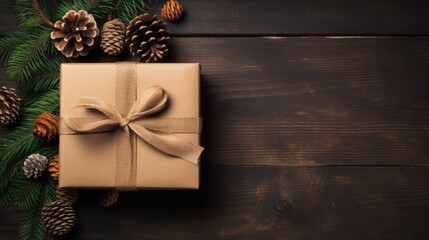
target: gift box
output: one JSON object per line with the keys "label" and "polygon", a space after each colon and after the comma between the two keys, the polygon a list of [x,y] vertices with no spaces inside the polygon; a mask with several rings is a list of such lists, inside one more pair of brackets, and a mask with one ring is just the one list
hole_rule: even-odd
{"label": "gift box", "polygon": [[152,64],[126,63],[77,63],[61,65],[60,100],[59,175],[59,187],[64,188],[88,188],[130,190],[143,189],[199,189],[199,156],[202,150],[200,146],[200,132],[201,128],[199,96],[200,82],[200,64]]}

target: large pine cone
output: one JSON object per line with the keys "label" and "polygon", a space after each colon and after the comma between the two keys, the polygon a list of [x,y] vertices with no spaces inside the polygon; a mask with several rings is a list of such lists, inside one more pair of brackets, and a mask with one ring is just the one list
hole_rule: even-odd
{"label": "large pine cone", "polygon": [[56,199],[58,200],[62,200],[72,205],[78,201],[78,190],[74,189],[62,189],[57,187],[56,192]]}
{"label": "large pine cone", "polygon": [[109,191],[104,191],[101,195],[99,200],[99,204],[103,207],[109,207],[113,205],[117,202],[119,194],[117,190],[107,190]]}
{"label": "large pine cone", "polygon": [[168,0],[164,5],[162,9],[161,8],[161,13],[163,17],[170,21],[177,21],[182,17],[183,13],[183,6],[176,0]]}
{"label": "large pine cone", "polygon": [[50,161],[48,165],[48,172],[51,177],[57,181],[58,181],[59,173],[59,156],[57,155],[55,155]]}
{"label": "large pine cone", "polygon": [[24,174],[29,178],[37,178],[43,175],[43,174],[46,170],[48,162],[48,159],[44,156],[40,154],[36,153],[29,156],[28,157],[24,162],[23,167]]}
{"label": "large pine cone", "polygon": [[49,204],[46,204],[43,206],[41,215],[47,229],[49,233],[60,236],[67,234],[71,230],[75,223],[76,219],[75,213],[72,207],[66,202],[62,200],[57,200]]}
{"label": "large pine cone", "polygon": [[33,127],[33,135],[37,137],[42,141],[44,142],[48,142],[53,140],[57,138],[58,134],[59,122],[59,117],[53,114],[48,112],[45,112],[41,114],[34,120]]}
{"label": "large pine cone", "polygon": [[0,89],[0,125],[9,125],[13,124],[17,121],[19,117],[19,113],[21,105],[20,100],[21,100],[17,95],[14,88],[8,88],[4,86],[3,85]]}
{"label": "large pine cone", "polygon": [[103,51],[109,55],[114,56],[121,54],[125,44],[125,39],[126,27],[124,23],[119,19],[115,19],[105,23],[101,32],[101,40],[100,47]]}
{"label": "large pine cone", "polygon": [[129,44],[130,52],[133,57],[139,57],[139,61],[146,62],[155,62],[160,60],[165,57],[168,51],[167,45],[170,40],[169,34],[163,21],[157,19],[156,15],[152,15],[148,13],[143,14],[138,16],[131,21],[128,25],[126,34],[127,40],[125,41]]}
{"label": "large pine cone", "polygon": [[89,50],[93,47],[95,42],[94,38],[98,36],[99,32],[96,21],[92,15],[87,13],[84,9],[77,12],[73,10],[69,10],[61,19],[54,24],[56,30],[51,33],[51,37],[55,42],[55,47],[60,51],[67,57],[71,57],[86,56],[89,52]]}

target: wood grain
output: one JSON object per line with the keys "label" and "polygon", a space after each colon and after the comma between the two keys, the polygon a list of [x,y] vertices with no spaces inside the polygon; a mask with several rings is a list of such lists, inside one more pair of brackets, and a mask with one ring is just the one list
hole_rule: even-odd
{"label": "wood grain", "polygon": [[0,0],[0,36],[3,35],[8,32],[14,31],[19,23],[19,22],[16,15],[13,10],[13,8],[9,0]]}
{"label": "wood grain", "polygon": [[[403,1],[377,0],[379,1],[363,0],[359,1],[353,0],[344,0],[340,1],[334,0],[271,0],[267,1],[253,0],[240,1],[232,0],[219,1],[215,0],[187,0],[181,1],[185,9],[184,21],[177,24],[172,23],[168,25],[174,35],[187,36],[204,36],[247,35],[257,36],[266,35],[420,35],[429,33],[429,20],[426,15],[429,10],[429,2],[424,0]],[[164,1],[157,1],[152,8],[151,12],[160,15],[160,9]]]}
{"label": "wood grain", "polygon": [[429,63],[429,38],[396,37],[392,38],[330,38],[318,37],[288,38],[254,38],[174,38],[171,62],[200,62],[202,66],[202,108],[204,119],[204,141],[207,148],[203,162],[212,165],[397,165],[428,164],[429,146],[429,88],[427,67]]}
{"label": "wood grain", "polygon": [[[97,206],[97,194],[84,192],[76,208],[78,222],[69,239],[231,239],[303,239],[307,240],[318,239],[427,239],[429,235],[427,228],[429,176],[427,167],[264,167],[249,167],[214,166],[202,168],[202,189],[198,191],[147,191],[120,193],[118,206],[107,209]],[[3,220],[0,229],[11,224]]]}
{"label": "wood grain", "polygon": [[[187,0],[182,2],[185,8],[185,18],[179,23],[170,23],[168,27],[174,35],[187,36],[207,36],[248,35],[256,36],[267,35],[425,35],[429,34],[429,20],[426,15],[429,10],[429,2],[425,0],[401,1],[381,0],[376,1],[368,0],[344,0],[340,1],[334,0],[271,0],[267,1],[253,0],[242,1],[230,0],[221,1],[217,0]],[[7,24],[0,24],[0,35],[12,30],[17,21],[7,0],[0,0],[0,19]],[[160,9],[165,0],[150,4],[151,12],[160,16]]]}

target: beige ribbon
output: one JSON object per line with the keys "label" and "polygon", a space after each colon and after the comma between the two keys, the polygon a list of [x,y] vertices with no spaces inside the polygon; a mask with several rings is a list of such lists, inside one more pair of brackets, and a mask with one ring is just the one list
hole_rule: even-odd
{"label": "beige ribbon", "polygon": [[[115,180],[116,188],[123,190],[135,190],[136,180],[136,137],[139,137],[152,146],[162,152],[185,160],[193,164],[197,165],[203,148],[193,143],[184,140],[171,133],[200,133],[200,119],[196,118],[148,118],[148,117],[161,112],[167,107],[167,93],[159,87],[152,87],[145,91],[140,98],[135,101],[136,89],[136,68],[134,63],[118,63],[116,69],[116,109],[110,106],[101,99],[97,98],[85,97],[80,98],[78,104],[66,115],[64,120],[65,124],[61,124],[61,134],[92,133],[110,131],[120,128],[125,131],[115,131],[115,139],[116,151],[115,155],[116,167],[116,176]],[[77,109],[83,109],[94,110],[102,114],[102,117],[76,117],[72,116],[72,112]]]}

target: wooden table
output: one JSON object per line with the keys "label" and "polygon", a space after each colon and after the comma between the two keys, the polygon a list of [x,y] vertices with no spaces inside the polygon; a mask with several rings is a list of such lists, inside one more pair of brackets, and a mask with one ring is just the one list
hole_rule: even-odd
{"label": "wooden table", "polygon": [[[353,0],[280,0],[276,1],[246,0],[181,0],[187,10],[183,22],[167,24],[174,37],[169,62],[200,62],[202,66],[202,109],[205,120],[203,140],[206,148],[202,161],[202,186],[200,191],[142,191],[121,194],[119,203],[114,207],[107,209],[99,207],[94,193],[84,191],[76,208],[78,221],[70,239],[353,239],[429,239],[429,85],[429,1]],[[17,239],[19,214],[13,206],[0,211],[0,239]],[[5,0],[1,0],[0,15],[0,34],[13,30],[18,22]],[[0,85],[13,86],[2,67],[0,71]],[[155,3],[151,11],[159,14],[161,3]]]}

